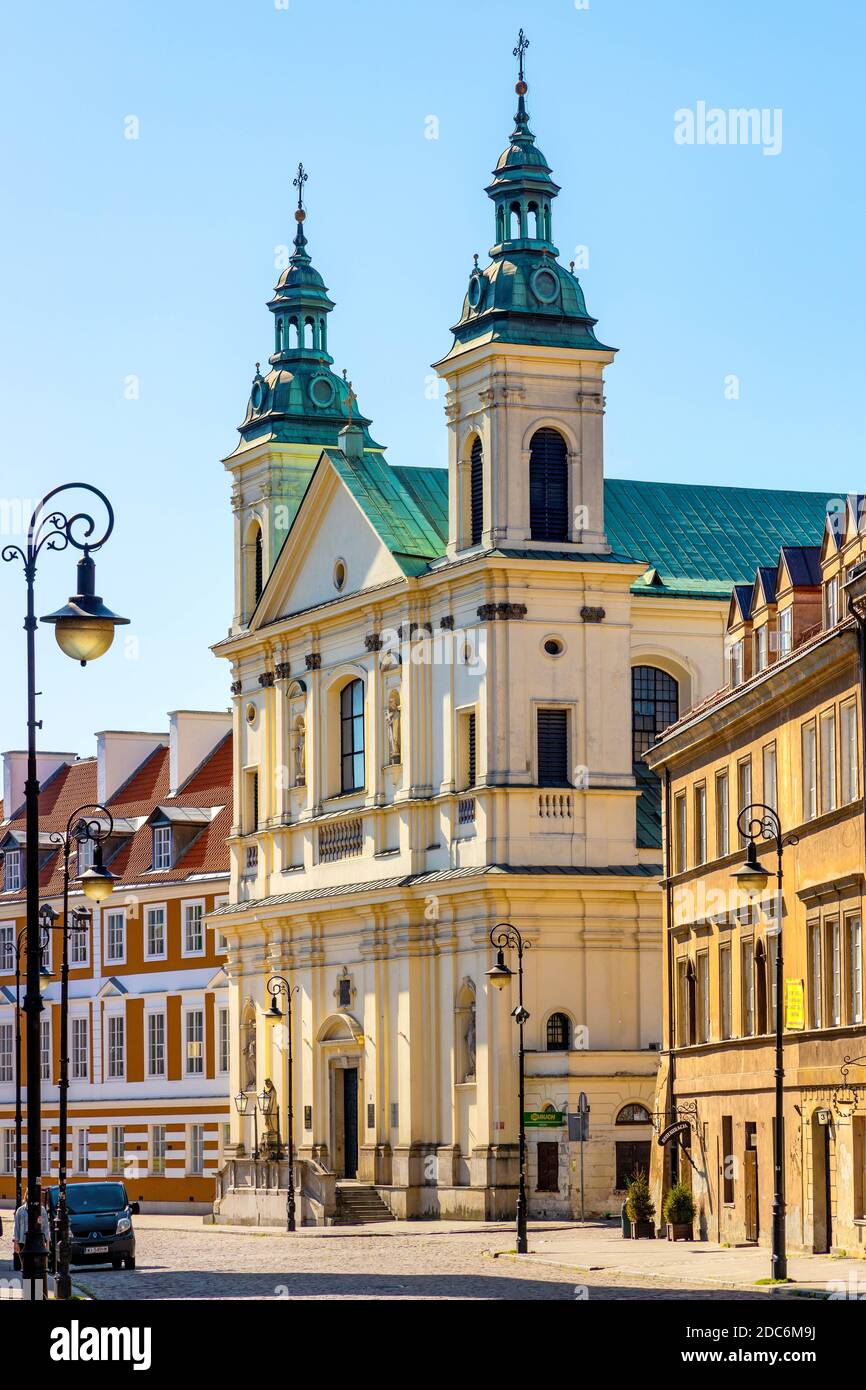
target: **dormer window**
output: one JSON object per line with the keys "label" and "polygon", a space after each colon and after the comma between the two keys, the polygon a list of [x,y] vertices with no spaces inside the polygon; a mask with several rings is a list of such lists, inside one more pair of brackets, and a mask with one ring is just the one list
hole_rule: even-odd
{"label": "dormer window", "polygon": [[170,825],[154,826],[153,835],[152,866],[154,870],[166,870],[172,867],[172,834]]}
{"label": "dormer window", "polygon": [[730,654],[730,682],[732,686],[738,686],[743,683],[744,667],[744,644],[742,638],[731,645]]}
{"label": "dormer window", "polygon": [[755,672],[758,673],[766,669],[768,662],[768,624],[763,624],[754,631],[754,648]]}
{"label": "dormer window", "polygon": [[825,588],[825,627],[829,629],[835,626],[839,620],[839,580],[837,575],[827,581]]}
{"label": "dormer window", "polygon": [[6,851],[5,860],[5,870],[4,885],[5,891],[19,891],[22,887],[22,854],[20,849]]}
{"label": "dormer window", "polygon": [[780,658],[791,652],[793,648],[793,607],[789,606],[778,613],[778,654]]}
{"label": "dormer window", "polygon": [[94,865],[96,842],[89,836],[78,841],[77,850],[77,867],[79,876]]}

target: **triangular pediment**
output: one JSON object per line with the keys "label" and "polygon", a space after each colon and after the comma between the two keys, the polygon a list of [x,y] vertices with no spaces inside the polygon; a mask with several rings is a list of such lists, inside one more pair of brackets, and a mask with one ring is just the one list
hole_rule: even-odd
{"label": "triangular pediment", "polygon": [[253,631],[282,618],[335,602],[348,595],[405,580],[404,571],[339,472],[328,453],[323,452],[269,578],[250,625]]}

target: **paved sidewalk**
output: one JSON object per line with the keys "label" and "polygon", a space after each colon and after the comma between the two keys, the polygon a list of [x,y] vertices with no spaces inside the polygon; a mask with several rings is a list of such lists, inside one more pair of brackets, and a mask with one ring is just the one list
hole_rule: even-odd
{"label": "paved sidewalk", "polygon": [[[429,1221],[395,1221],[365,1225],[321,1227],[298,1227],[291,1238],[318,1239],[332,1239],[423,1236],[427,1237],[487,1233],[494,1237],[501,1237],[503,1245],[510,1239],[513,1245],[513,1222],[480,1222],[433,1220]],[[289,1235],[283,1227],[267,1225],[258,1227],[212,1223],[202,1216],[148,1213],[136,1216],[134,1222],[136,1230],[176,1231],[181,1230],[204,1230],[228,1235],[269,1236]],[[530,1232],[547,1233],[572,1230],[572,1223],[530,1222]],[[492,1245],[498,1245],[500,1241],[491,1241]]]}
{"label": "paved sidewalk", "polygon": [[[712,1242],[670,1242],[666,1240],[623,1240],[619,1223],[586,1223],[553,1229],[541,1227],[529,1236],[530,1253],[522,1257],[504,1249],[495,1252],[498,1258],[507,1257],[520,1261],[553,1265],[581,1272],[596,1271],[660,1279],[666,1283],[713,1284],[730,1289],[764,1289],[770,1294],[779,1286],[757,1284],[770,1276],[770,1248],[759,1246],[724,1247]],[[860,1257],[838,1258],[823,1255],[788,1253],[788,1290],[841,1297],[866,1297],[866,1260]]]}

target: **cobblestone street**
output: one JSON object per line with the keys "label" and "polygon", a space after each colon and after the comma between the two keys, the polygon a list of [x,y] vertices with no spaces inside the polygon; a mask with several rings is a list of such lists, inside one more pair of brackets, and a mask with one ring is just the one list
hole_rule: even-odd
{"label": "cobblestone street", "polygon": [[582,1274],[549,1265],[525,1265],[508,1258],[494,1259],[491,1252],[513,1249],[506,1233],[497,1231],[449,1231],[439,1234],[328,1235],[323,1238],[264,1231],[230,1233],[206,1228],[140,1229],[137,1236],[137,1270],[123,1273],[100,1268],[75,1270],[75,1282],[101,1300],[338,1299],[504,1299],[508,1300],[721,1299],[759,1299],[767,1296],[708,1287],[684,1288],[655,1280],[600,1271]]}

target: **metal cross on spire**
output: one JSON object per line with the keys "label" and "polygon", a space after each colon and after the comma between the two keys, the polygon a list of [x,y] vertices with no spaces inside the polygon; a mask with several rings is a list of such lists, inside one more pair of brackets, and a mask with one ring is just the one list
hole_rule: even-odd
{"label": "metal cross on spire", "polygon": [[521,83],[525,81],[524,66],[524,56],[526,51],[529,46],[529,41],[525,36],[523,29],[521,28],[519,33],[517,46],[513,49],[513,55],[518,57],[519,65],[519,80]]}
{"label": "metal cross on spire", "polygon": [[303,193],[305,183],[308,179],[308,175],[305,171],[302,163],[299,163],[297,176],[293,180],[293,187],[298,188],[298,201],[297,206],[300,211],[304,208]]}
{"label": "metal cross on spire", "polygon": [[352,426],[352,411],[353,403],[358,399],[353,389],[352,381],[347,378],[347,369],[344,368],[342,375],[347,387],[346,405],[347,409],[348,425]]}

